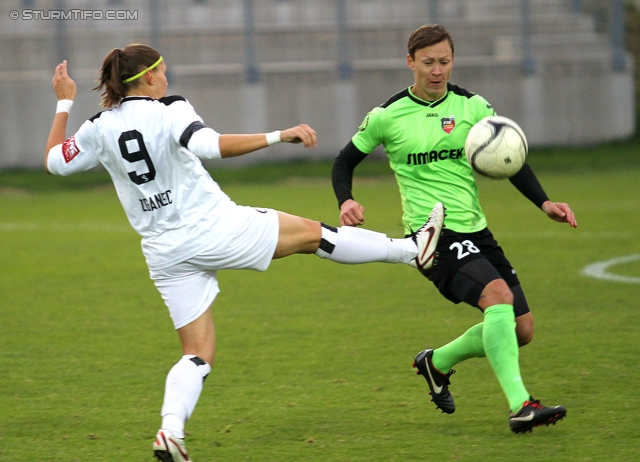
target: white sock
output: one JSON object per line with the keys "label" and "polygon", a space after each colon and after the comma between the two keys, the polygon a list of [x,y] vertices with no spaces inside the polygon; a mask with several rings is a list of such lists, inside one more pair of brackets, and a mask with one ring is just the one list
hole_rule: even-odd
{"label": "white sock", "polygon": [[417,245],[412,238],[391,239],[389,241],[388,254],[386,262],[408,264],[417,257],[418,250]]}
{"label": "white sock", "polygon": [[211,370],[211,366],[195,355],[184,355],[172,368],[167,375],[164,400],[161,412],[162,420],[162,428],[169,431],[178,438],[184,438],[184,425],[191,415],[196,405],[203,387],[204,380]]}
{"label": "white sock", "polygon": [[334,228],[322,223],[322,237],[320,246],[316,254],[322,258],[327,258],[338,263],[353,264],[375,262],[408,263],[417,256],[417,247],[412,238],[396,239],[390,239],[384,234],[365,229],[352,227],[346,227]]}

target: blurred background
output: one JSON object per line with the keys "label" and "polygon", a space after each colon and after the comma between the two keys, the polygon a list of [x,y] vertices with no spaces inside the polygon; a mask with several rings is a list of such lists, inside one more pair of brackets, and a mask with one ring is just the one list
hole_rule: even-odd
{"label": "blurred background", "polygon": [[[409,34],[422,24],[440,22],[452,32],[456,47],[456,60],[451,81],[489,99],[498,113],[514,119],[525,129],[531,146],[584,146],[632,138],[636,131],[636,76],[633,53],[640,51],[638,19],[639,0],[140,0],[3,0],[0,4],[0,170],[41,167],[44,148],[55,108],[55,96],[50,86],[53,69],[62,59],[68,59],[70,73],[79,87],[67,132],[70,136],[83,121],[100,111],[98,92],[92,92],[103,58],[112,49],[136,42],[150,44],[162,52],[169,70],[169,93],[186,96],[209,126],[223,133],[264,132],[306,122],[319,132],[319,147],[311,154],[318,159],[331,159],[349,141],[367,112],[413,82],[406,64],[406,44]],[[229,165],[309,157],[310,153],[295,146],[283,146],[254,155],[224,161]]]}

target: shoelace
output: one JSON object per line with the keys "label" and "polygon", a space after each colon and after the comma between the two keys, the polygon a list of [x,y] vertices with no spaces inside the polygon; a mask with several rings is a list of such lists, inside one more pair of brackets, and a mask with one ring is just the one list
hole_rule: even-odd
{"label": "shoelace", "polygon": [[445,385],[450,385],[450,379],[449,379],[451,375],[453,375],[456,371],[452,369],[446,374],[446,375],[443,379]]}
{"label": "shoelace", "polygon": [[531,400],[524,403],[523,407],[529,406],[533,407],[537,409],[541,409],[545,407],[542,405],[541,404],[539,400]]}

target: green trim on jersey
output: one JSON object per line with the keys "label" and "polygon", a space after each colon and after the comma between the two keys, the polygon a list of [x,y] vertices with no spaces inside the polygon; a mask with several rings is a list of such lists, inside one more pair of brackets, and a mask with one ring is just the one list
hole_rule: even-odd
{"label": "green trim on jersey", "polygon": [[407,233],[418,230],[426,220],[435,203],[443,202],[446,208],[445,227],[458,232],[475,232],[487,227],[486,219],[479,202],[479,193],[472,169],[466,159],[464,148],[466,137],[472,125],[486,116],[495,115],[494,109],[484,98],[449,83],[447,95],[437,101],[429,102],[417,98],[409,88],[399,92],[382,105],[368,113],[352,140],[355,146],[364,153],[371,153],[380,143],[384,147],[399,187],[403,212],[403,224]]}

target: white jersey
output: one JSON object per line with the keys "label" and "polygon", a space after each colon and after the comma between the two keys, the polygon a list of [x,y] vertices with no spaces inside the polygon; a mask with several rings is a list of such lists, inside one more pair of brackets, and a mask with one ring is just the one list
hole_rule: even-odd
{"label": "white jersey", "polygon": [[142,237],[142,249],[150,269],[165,268],[197,255],[208,243],[198,238],[213,229],[223,237],[226,231],[224,220],[225,213],[236,206],[211,178],[198,157],[207,158],[220,157],[219,134],[206,126],[190,104],[183,97],[171,96],[157,100],[147,97],[126,97],[118,107],[98,114],[85,122],[76,133],[62,144],[50,149],[46,168],[53,174],[68,175],[95,167],[101,163],[110,175],[130,223]]}

